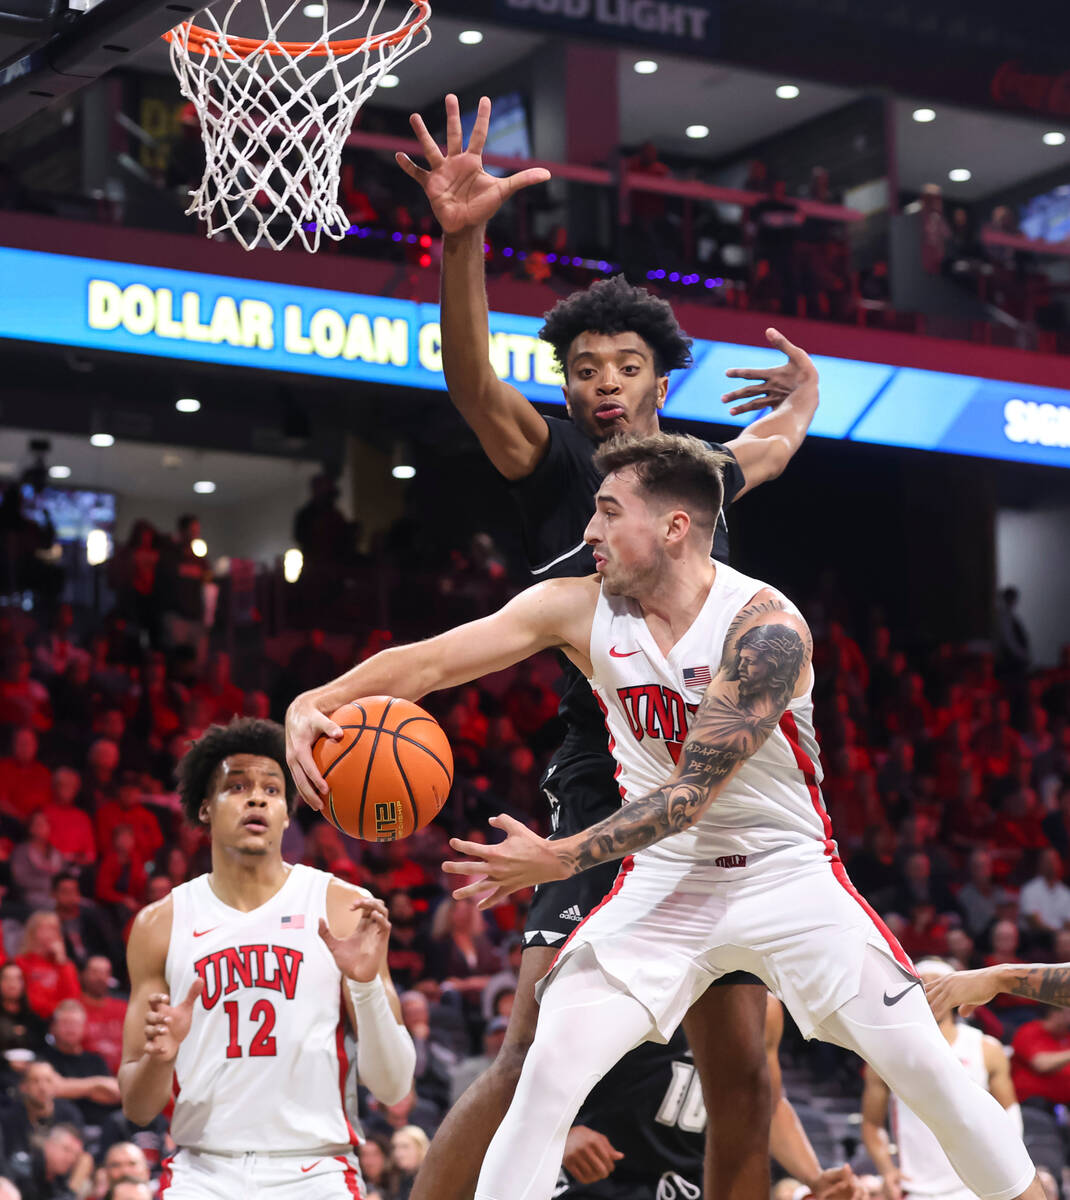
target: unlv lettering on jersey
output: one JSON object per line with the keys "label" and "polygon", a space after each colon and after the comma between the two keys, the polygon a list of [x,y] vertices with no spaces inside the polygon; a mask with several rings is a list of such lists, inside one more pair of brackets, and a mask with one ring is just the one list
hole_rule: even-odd
{"label": "unlv lettering on jersey", "polygon": [[292,948],[276,945],[255,944],[222,949],[204,957],[194,964],[194,969],[205,983],[201,999],[206,1010],[212,1009],[221,997],[242,988],[260,988],[282,992],[289,999],[294,999],[303,952]]}
{"label": "unlv lettering on jersey", "polygon": [[617,695],[633,735],[640,742],[646,737],[664,740],[674,762],[678,761],[681,747],[688,731],[688,719],[698,708],[697,704],[688,702],[675,690],[658,685],[650,684],[617,688]]}

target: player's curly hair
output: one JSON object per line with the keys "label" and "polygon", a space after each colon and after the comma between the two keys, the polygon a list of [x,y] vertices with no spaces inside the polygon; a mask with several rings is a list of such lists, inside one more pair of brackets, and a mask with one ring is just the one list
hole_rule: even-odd
{"label": "player's curly hair", "polygon": [[633,332],[642,337],[653,350],[655,373],[659,378],[672,370],[691,366],[691,339],[683,333],[668,302],[655,296],[643,288],[629,284],[622,274],[596,282],[558,302],[545,316],[545,322],[538,336],[551,345],[562,371],[566,370],[568,351],[575,339],[585,331],[608,335]]}
{"label": "player's curly hair", "polygon": [[278,763],[284,775],[288,811],[292,816],[296,805],[297,793],[286,763],[284,728],[274,721],[244,717],[232,719],[227,725],[213,724],[195,741],[177,765],[176,774],[183,813],[189,824],[200,825],[199,814],[201,806],[209,794],[213,776],[222,761],[233,754],[248,754],[272,759]]}

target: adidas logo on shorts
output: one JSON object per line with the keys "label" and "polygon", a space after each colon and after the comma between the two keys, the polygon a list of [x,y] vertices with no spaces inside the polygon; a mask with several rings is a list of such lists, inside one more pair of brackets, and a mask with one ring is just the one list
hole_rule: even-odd
{"label": "adidas logo on shorts", "polygon": [[579,922],[583,920],[583,914],[577,905],[572,905],[559,913],[559,919],[568,920]]}

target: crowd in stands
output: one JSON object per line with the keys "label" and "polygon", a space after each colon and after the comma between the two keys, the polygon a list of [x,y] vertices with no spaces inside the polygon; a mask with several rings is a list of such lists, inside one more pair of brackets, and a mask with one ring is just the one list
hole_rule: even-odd
{"label": "crowd in stands", "polygon": [[[202,607],[196,615],[197,650],[186,639],[190,621],[163,619],[147,575],[164,567],[179,580],[193,526],[186,521],[172,540],[141,525],[119,560],[131,590],[102,625],[62,604],[43,620],[15,605],[0,610],[0,1172],[29,1200],[83,1197],[143,1200],[171,1146],[165,1115],[146,1128],[133,1127],[121,1112],[117,1082],[126,977],[124,942],[138,909],[209,867],[205,832],[183,824],[172,777],[177,758],[208,725],[239,714],[280,716],[292,692],[321,681],[390,641],[388,631],[346,640],[313,630],[291,637],[286,653],[229,655]],[[989,650],[945,644],[907,653],[883,622],[850,632],[834,599],[818,596],[805,606],[815,635],[816,711],[825,767],[824,796],[849,874],[913,956],[944,956],[964,965],[1033,959],[1070,961],[1070,888],[1062,881],[1070,856],[1070,647],[1056,668],[1032,670],[1026,637],[1010,594],[1003,597],[1001,631]],[[388,903],[392,927],[389,965],[417,1051],[415,1090],[399,1104],[383,1106],[361,1090],[357,1104],[368,1140],[360,1152],[371,1197],[404,1200],[431,1136],[450,1105],[498,1051],[513,1002],[527,895],[483,914],[470,902],[453,902],[441,868],[450,835],[486,840],[488,816],[510,810],[546,832],[538,776],[559,734],[551,659],[429,700],[451,739],[457,766],[455,787],[439,819],[406,841],[378,846],[349,840],[303,806],[286,834],[283,854],[366,886]],[[1056,1119],[1070,1104],[1070,1016],[1005,996],[979,1012],[984,1028],[1012,1044],[1019,1099]],[[458,618],[491,609],[508,589],[505,567],[485,535],[442,576],[438,593]],[[191,551],[190,598],[210,584]],[[859,1086],[858,1063],[844,1060],[839,1071],[848,1091]]]}

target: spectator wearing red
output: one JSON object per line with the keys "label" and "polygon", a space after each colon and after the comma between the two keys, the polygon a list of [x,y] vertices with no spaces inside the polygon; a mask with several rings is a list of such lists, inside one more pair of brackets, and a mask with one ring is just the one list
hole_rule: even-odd
{"label": "spectator wearing red", "polygon": [[15,847],[10,860],[11,879],[25,904],[31,909],[45,908],[50,905],[52,879],[65,865],[63,858],[51,843],[51,823],[43,810],[30,815],[27,831],[27,839]]}
{"label": "spectator wearing red", "polygon": [[132,916],[140,909],[147,884],[147,875],[143,864],[137,854],[136,836],[133,829],[128,824],[120,824],[112,830],[112,846],[102,857],[98,872],[96,886],[96,898],[103,904],[112,907],[120,919]]}
{"label": "spectator wearing red", "polygon": [[1028,1022],[1021,1026],[1013,1040],[1012,1074],[1015,1091],[1021,1104],[1037,1101],[1053,1106],[1057,1104],[1070,1104],[1070,1010],[1062,1008],[1050,1008],[1041,1019]]}
{"label": "spectator wearing red", "polygon": [[[1012,919],[1000,919],[993,927],[991,937],[991,953],[985,956],[982,963],[985,967],[997,965],[1001,963],[1024,964],[1025,960],[1018,955],[1020,940],[1019,929]],[[1024,1010],[1039,1011],[1039,1006],[1033,1001],[1025,998],[1007,994],[999,994],[990,1002],[989,1007],[997,1011],[1002,1021],[1012,1016],[1012,1021],[1020,1025],[1028,1015]],[[1010,1010],[1019,1010],[1012,1014]]]}
{"label": "spectator wearing red", "polygon": [[41,1018],[50,1020],[57,1005],[64,999],[77,999],[81,993],[77,970],[68,958],[59,918],[54,912],[39,911],[32,914],[25,927],[21,952],[15,960],[22,969],[26,986],[26,994],[31,1008]]}
{"label": "spectator wearing red", "polygon": [[34,651],[34,659],[39,673],[47,678],[62,676],[74,660],[87,658],[86,652],[79,647],[73,635],[74,615],[72,606],[68,603],[63,603],[58,608],[50,631],[37,642]]}
{"label": "spectator wearing red", "polygon": [[193,696],[204,701],[208,706],[211,721],[225,724],[233,717],[242,713],[244,705],[244,691],[234,683],[231,677],[231,662],[229,654],[222,652],[217,652],[210,661],[206,669],[204,680],[193,689]]}
{"label": "spectator wearing red", "polygon": [[76,805],[81,789],[81,777],[77,771],[69,767],[59,767],[52,774],[52,801],[42,811],[48,818],[51,829],[50,837],[51,843],[67,863],[79,867],[91,865],[97,859],[97,845],[92,822],[87,813]]}
{"label": "spectator wearing red", "polygon": [[84,804],[87,810],[92,813],[98,812],[104,804],[115,799],[117,794],[117,775],[120,758],[119,746],[112,739],[100,738],[92,743],[88,753],[84,784]]}
{"label": "spectator wearing red", "polygon": [[53,717],[49,692],[42,683],[32,677],[33,664],[28,654],[20,653],[6,663],[0,679],[0,716],[4,723],[28,724],[38,732],[45,732],[52,728]]}
{"label": "spectator wearing red", "polygon": [[1003,699],[993,702],[981,702],[981,723],[973,738],[971,747],[980,760],[983,771],[988,778],[1002,779],[1010,775],[1015,768],[1022,753],[1021,739],[1010,723],[1010,704]]}
{"label": "spectator wearing red", "polygon": [[104,1059],[110,1074],[117,1075],[122,1056],[122,1031],[127,1005],[125,1001],[111,994],[110,989],[114,983],[111,962],[101,954],[89,958],[82,972],[82,1002],[86,1017],[84,1048]]}
{"label": "spectator wearing red", "polygon": [[27,726],[15,730],[11,756],[0,760],[0,811],[23,822],[35,811],[47,805],[51,800],[51,776],[47,767],[37,760],[38,738],[33,729]]}
{"label": "spectator wearing red", "polygon": [[98,810],[96,821],[97,843],[102,850],[113,843],[114,832],[121,824],[133,829],[135,841],[135,853],[142,866],[152,861],[163,844],[163,838],[157,818],[141,801],[143,791],[140,777],[135,772],[124,772],[120,778],[117,800],[105,802]]}

